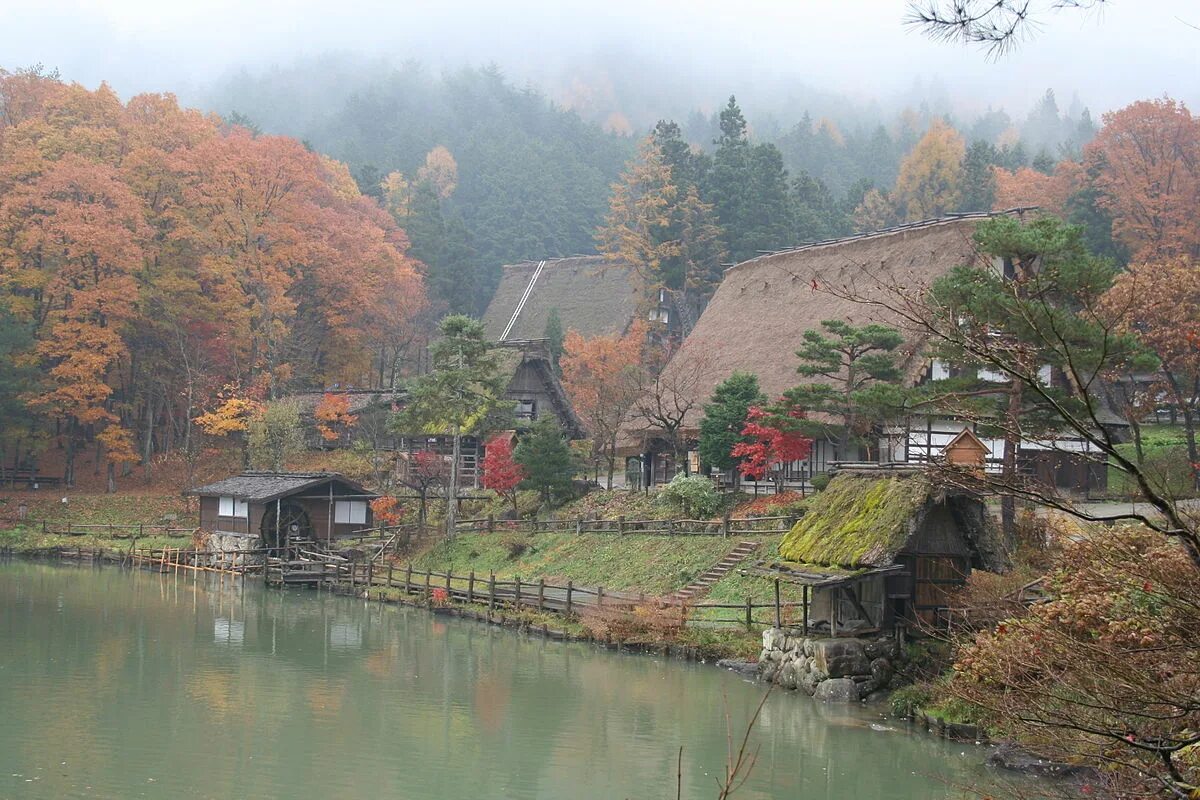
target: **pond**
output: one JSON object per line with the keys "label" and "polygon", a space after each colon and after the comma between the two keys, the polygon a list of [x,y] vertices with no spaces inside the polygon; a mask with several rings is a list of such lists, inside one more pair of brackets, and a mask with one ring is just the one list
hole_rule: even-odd
{"label": "pond", "polygon": [[[0,564],[0,798],[330,798],[675,798],[678,749],[682,747],[683,798],[715,798],[715,778],[725,767],[726,710],[738,737],[764,688],[711,666],[610,652],[587,644],[554,642],[426,612],[303,590],[281,591],[208,579],[14,561]],[[963,786],[989,786],[997,777],[981,765],[985,750],[910,734],[868,710],[825,707],[795,693],[772,693],[752,737],[759,762],[737,798],[963,797]]]}

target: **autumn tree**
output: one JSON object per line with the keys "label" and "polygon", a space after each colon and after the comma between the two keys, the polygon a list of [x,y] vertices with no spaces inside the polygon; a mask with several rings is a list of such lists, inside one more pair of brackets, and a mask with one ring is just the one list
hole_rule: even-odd
{"label": "autumn tree", "polygon": [[524,468],[514,460],[514,451],[510,436],[506,434],[501,434],[491,438],[486,444],[486,453],[482,463],[483,473],[482,483],[485,488],[493,490],[502,498],[512,504],[514,519],[520,516],[517,503],[517,492],[526,475]]}
{"label": "autumn tree", "polygon": [[1179,257],[1163,261],[1135,264],[1117,277],[1104,299],[1106,308],[1120,323],[1119,331],[1136,337],[1157,359],[1160,378],[1150,390],[1155,394],[1165,394],[1182,419],[1194,486],[1200,481],[1200,449],[1197,445],[1197,429],[1200,424],[1200,263],[1187,258]]}
{"label": "autumn tree", "polygon": [[681,187],[675,183],[671,169],[653,140],[648,138],[641,143],[637,157],[628,165],[619,182],[613,185],[608,214],[596,237],[598,250],[610,261],[630,265],[637,273],[639,304],[643,311],[657,307],[659,290],[665,289],[680,293],[683,301],[697,308],[711,292],[715,280],[719,275],[723,252],[712,208],[701,200],[695,185]]}
{"label": "autumn tree", "polygon": [[[418,522],[423,525],[427,520],[427,508],[429,496],[439,488],[451,486],[451,464],[447,458],[432,450],[420,450],[412,453],[402,454],[398,462],[398,480],[400,484],[416,492],[418,499]],[[452,506],[457,504],[454,496],[457,492],[448,491],[447,495]]]}
{"label": "autumn tree", "polygon": [[936,119],[915,147],[901,163],[898,177],[891,193],[891,200],[899,217],[906,221],[934,218],[959,209],[962,197],[963,162],[966,150],[962,137],[946,123]]}
{"label": "autumn tree", "polygon": [[643,378],[641,360],[646,333],[645,323],[636,322],[625,335],[596,336],[589,339],[572,330],[566,335],[562,360],[563,383],[576,412],[580,417],[594,442],[596,451],[607,465],[608,488],[612,489],[617,453],[617,437],[622,421],[642,389]]}
{"label": "autumn tree", "polygon": [[1200,227],[1194,211],[1200,201],[1200,123],[1185,106],[1169,98],[1150,101],[1140,101],[1104,115],[1102,128],[1084,151],[1085,163],[1095,169],[1094,184],[1100,193],[1099,204],[1112,215],[1114,235],[1129,248],[1137,261],[1180,256],[1200,257]]}
{"label": "autumn tree", "polygon": [[[765,404],[766,399],[760,390],[757,375],[736,372],[715,387],[709,402],[703,406],[704,416],[699,425],[698,448],[702,468],[725,470],[735,469],[739,456],[733,454],[736,445],[748,441],[743,430],[751,408]],[[738,475],[743,473],[735,471],[735,482]]]}
{"label": "autumn tree", "polygon": [[775,474],[777,489],[781,488],[783,476],[782,467],[792,462],[808,458],[812,450],[813,440],[801,433],[799,423],[806,418],[806,412],[785,397],[768,408],[753,405],[748,411],[746,421],[740,432],[744,438],[732,447],[729,455],[737,461],[737,468],[740,473],[760,482],[769,472]]}
{"label": "autumn tree", "polygon": [[350,412],[350,396],[345,393],[335,393],[325,392],[316,406],[313,413],[319,435],[327,442],[335,442],[342,438],[358,421],[358,416]]}
{"label": "autumn tree", "polygon": [[663,368],[648,370],[641,390],[636,396],[626,417],[630,433],[642,437],[646,446],[653,446],[655,441],[662,443],[671,454],[675,465],[686,474],[689,470],[687,456],[689,443],[688,424],[700,409],[706,393],[702,388],[708,384],[713,369],[711,359],[702,354],[692,354],[686,358],[671,358],[672,353],[670,347],[662,354]]}

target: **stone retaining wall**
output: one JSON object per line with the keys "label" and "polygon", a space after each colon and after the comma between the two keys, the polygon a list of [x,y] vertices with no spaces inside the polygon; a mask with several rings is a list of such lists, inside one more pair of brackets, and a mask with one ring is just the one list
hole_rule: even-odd
{"label": "stone retaining wall", "polygon": [[213,553],[217,562],[209,566],[228,568],[235,566],[255,565],[263,563],[264,558],[260,555],[233,554],[239,551],[243,551],[262,547],[260,538],[254,534],[226,532],[206,532],[203,536],[202,549]]}
{"label": "stone retaining wall", "polygon": [[890,687],[899,650],[893,638],[826,638],[800,635],[787,629],[772,628],[763,631],[763,647],[760,658],[760,678],[786,689],[800,689],[817,699],[836,702],[856,702]]}

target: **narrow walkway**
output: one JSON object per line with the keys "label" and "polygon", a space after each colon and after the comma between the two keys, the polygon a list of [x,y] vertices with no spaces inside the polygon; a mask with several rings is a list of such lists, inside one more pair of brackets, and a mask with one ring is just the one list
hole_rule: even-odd
{"label": "narrow walkway", "polygon": [[671,594],[668,599],[682,603],[690,603],[706,595],[713,585],[726,576],[733,569],[758,548],[760,543],[752,541],[742,541],[720,561],[687,586]]}

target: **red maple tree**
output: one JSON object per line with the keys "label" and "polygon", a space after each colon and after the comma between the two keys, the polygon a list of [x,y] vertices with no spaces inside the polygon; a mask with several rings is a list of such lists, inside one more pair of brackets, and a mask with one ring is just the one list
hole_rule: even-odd
{"label": "red maple tree", "polygon": [[513,448],[509,436],[501,434],[494,437],[486,443],[486,453],[482,463],[483,469],[483,487],[493,490],[512,504],[514,515],[519,514],[516,501],[518,486],[526,478],[524,468],[513,459]]}
{"label": "red maple tree", "polygon": [[805,411],[794,406],[788,408],[782,413],[773,413],[761,407],[751,407],[748,412],[747,421],[741,432],[743,436],[752,437],[751,441],[737,443],[730,452],[732,456],[740,459],[739,468],[744,476],[759,481],[776,465],[804,459],[811,453],[813,441],[796,431],[788,421],[805,419]]}

